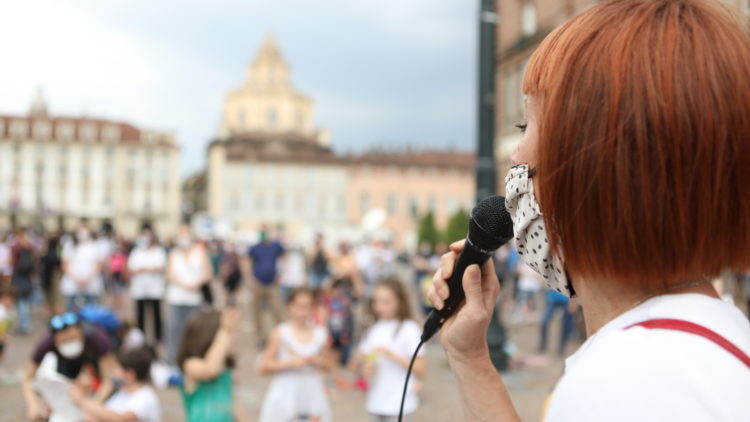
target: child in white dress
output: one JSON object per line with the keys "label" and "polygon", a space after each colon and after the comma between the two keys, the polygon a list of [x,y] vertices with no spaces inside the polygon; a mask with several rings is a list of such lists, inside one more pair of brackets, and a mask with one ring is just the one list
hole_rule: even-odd
{"label": "child in white dress", "polygon": [[[402,393],[410,360],[420,340],[421,328],[412,318],[408,297],[401,281],[393,278],[378,281],[373,292],[372,308],[376,321],[363,336],[359,345],[358,352],[351,365],[359,369],[362,374],[371,380],[367,391],[366,408],[372,422],[397,422]],[[417,379],[425,377],[426,371],[426,364],[423,356],[424,350],[420,350],[413,367],[413,375],[409,382],[404,407],[404,420],[408,420],[419,406],[418,385]]]}
{"label": "child in white dress", "polygon": [[331,422],[331,417],[328,399],[320,370],[327,370],[331,366],[326,357],[327,332],[324,327],[313,324],[312,317],[316,302],[314,291],[304,287],[292,290],[287,300],[287,311],[290,319],[276,327],[269,340],[260,362],[259,368],[262,374],[272,374],[273,378],[268,388],[261,411],[260,422],[287,422],[310,421]]}

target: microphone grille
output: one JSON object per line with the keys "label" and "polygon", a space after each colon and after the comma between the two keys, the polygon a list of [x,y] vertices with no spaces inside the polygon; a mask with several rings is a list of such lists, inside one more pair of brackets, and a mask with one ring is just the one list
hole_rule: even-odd
{"label": "microphone grille", "polygon": [[472,220],[477,226],[494,240],[492,243],[500,243],[492,248],[487,245],[489,249],[495,249],[513,237],[513,224],[510,215],[506,209],[504,196],[492,196],[482,200],[476,205],[472,211]]}

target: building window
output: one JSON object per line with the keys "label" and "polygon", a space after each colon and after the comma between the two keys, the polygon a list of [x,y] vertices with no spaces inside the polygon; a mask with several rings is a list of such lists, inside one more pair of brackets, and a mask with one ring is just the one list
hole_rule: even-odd
{"label": "building window", "polygon": [[413,196],[410,196],[408,200],[409,208],[409,215],[413,218],[417,218],[419,215],[419,210],[417,198]]}
{"label": "building window", "polygon": [[237,111],[237,121],[242,125],[244,125],[245,121],[245,112],[244,108],[240,107]]}
{"label": "building window", "polygon": [[47,121],[38,121],[34,123],[33,132],[33,136],[38,139],[42,139],[45,140],[50,138],[52,130],[51,129],[51,124]]}
{"label": "building window", "polygon": [[362,193],[360,196],[360,212],[363,214],[367,212],[370,208],[370,198],[368,193]]}
{"label": "building window", "polygon": [[75,133],[75,125],[71,122],[61,122],[56,125],[56,131],[55,135],[58,140],[68,141],[74,139]]}
{"label": "building window", "polygon": [[436,212],[437,204],[436,198],[433,196],[429,196],[427,202],[427,207],[428,211],[434,214]]}
{"label": "building window", "polygon": [[522,27],[523,35],[528,37],[536,33],[537,29],[537,20],[536,9],[531,1],[525,1],[523,6],[522,13]]}
{"label": "building window", "polygon": [[276,110],[273,108],[269,108],[267,113],[267,117],[268,123],[270,127],[274,127],[276,126],[277,118]]}
{"label": "building window", "polygon": [[120,140],[121,134],[120,128],[116,125],[111,124],[104,127],[102,133],[102,137],[105,141],[110,142],[116,142]]}
{"label": "building window", "polygon": [[80,128],[80,140],[85,141],[92,141],[96,140],[97,134],[97,126],[92,123],[83,123]]}
{"label": "building window", "polygon": [[341,215],[345,215],[346,211],[346,196],[344,195],[340,195],[338,199],[338,214]]}
{"label": "building window", "polygon": [[393,194],[389,194],[387,198],[387,210],[388,214],[392,215],[397,213],[397,199],[395,195]]}
{"label": "building window", "polygon": [[447,208],[448,214],[452,216],[454,214],[460,209],[460,202],[457,198],[453,197],[449,197],[447,201]]}
{"label": "building window", "polygon": [[327,195],[323,194],[322,193],[319,199],[318,208],[319,218],[323,218],[327,217],[327,202],[328,200]]}
{"label": "building window", "polygon": [[264,193],[260,192],[258,192],[256,196],[256,200],[255,202],[256,208],[256,212],[260,213],[264,210],[265,204],[265,197]]}
{"label": "building window", "polygon": [[15,120],[11,122],[9,129],[10,129],[10,136],[14,138],[23,138],[28,136],[28,123],[24,120]]}

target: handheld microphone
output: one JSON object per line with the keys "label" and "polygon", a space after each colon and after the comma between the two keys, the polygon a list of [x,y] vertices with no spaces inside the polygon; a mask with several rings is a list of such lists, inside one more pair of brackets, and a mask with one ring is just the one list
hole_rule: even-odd
{"label": "handheld microphone", "polygon": [[462,250],[458,255],[451,278],[447,281],[450,290],[449,297],[444,301],[444,306],[441,310],[434,309],[426,320],[421,338],[422,343],[428,341],[442,326],[447,319],[454,313],[466,296],[462,286],[462,278],[467,267],[474,264],[482,265],[501,246],[513,238],[513,223],[505,207],[505,199],[500,196],[491,196],[479,202],[472,211],[466,241]]}

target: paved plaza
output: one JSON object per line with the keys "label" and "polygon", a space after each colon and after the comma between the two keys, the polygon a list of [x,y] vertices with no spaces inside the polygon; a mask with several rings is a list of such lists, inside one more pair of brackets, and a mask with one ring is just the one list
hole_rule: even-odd
{"label": "paved plaza", "polygon": [[[523,421],[539,421],[542,403],[562,373],[563,360],[552,356],[537,356],[532,353],[537,345],[538,327],[536,323],[531,322],[510,327],[510,336],[516,350],[514,364],[517,368],[509,371],[503,376]],[[426,352],[428,375],[423,381],[422,404],[410,422],[451,422],[463,419],[453,376],[440,345],[434,342],[427,345]],[[244,291],[240,298],[240,303],[245,313],[237,350],[238,365],[234,373],[236,388],[236,396],[245,412],[247,422],[257,419],[269,378],[258,375],[254,368],[257,352],[249,316],[248,299]],[[11,336],[3,365],[7,374],[17,374],[30,357],[33,346],[46,329],[44,316],[38,314],[34,316],[33,334],[29,336]],[[364,393],[357,391],[339,391],[329,381],[329,395],[335,421],[369,421],[364,409]],[[19,384],[11,382],[17,377],[5,375],[4,384],[0,386],[0,402],[2,406],[0,422],[13,422],[25,420],[25,410]],[[182,399],[177,389],[159,390],[162,407],[163,422],[183,421]],[[555,322],[551,329],[552,339],[556,338],[558,327]],[[575,346],[569,345],[568,351],[573,351]]]}

